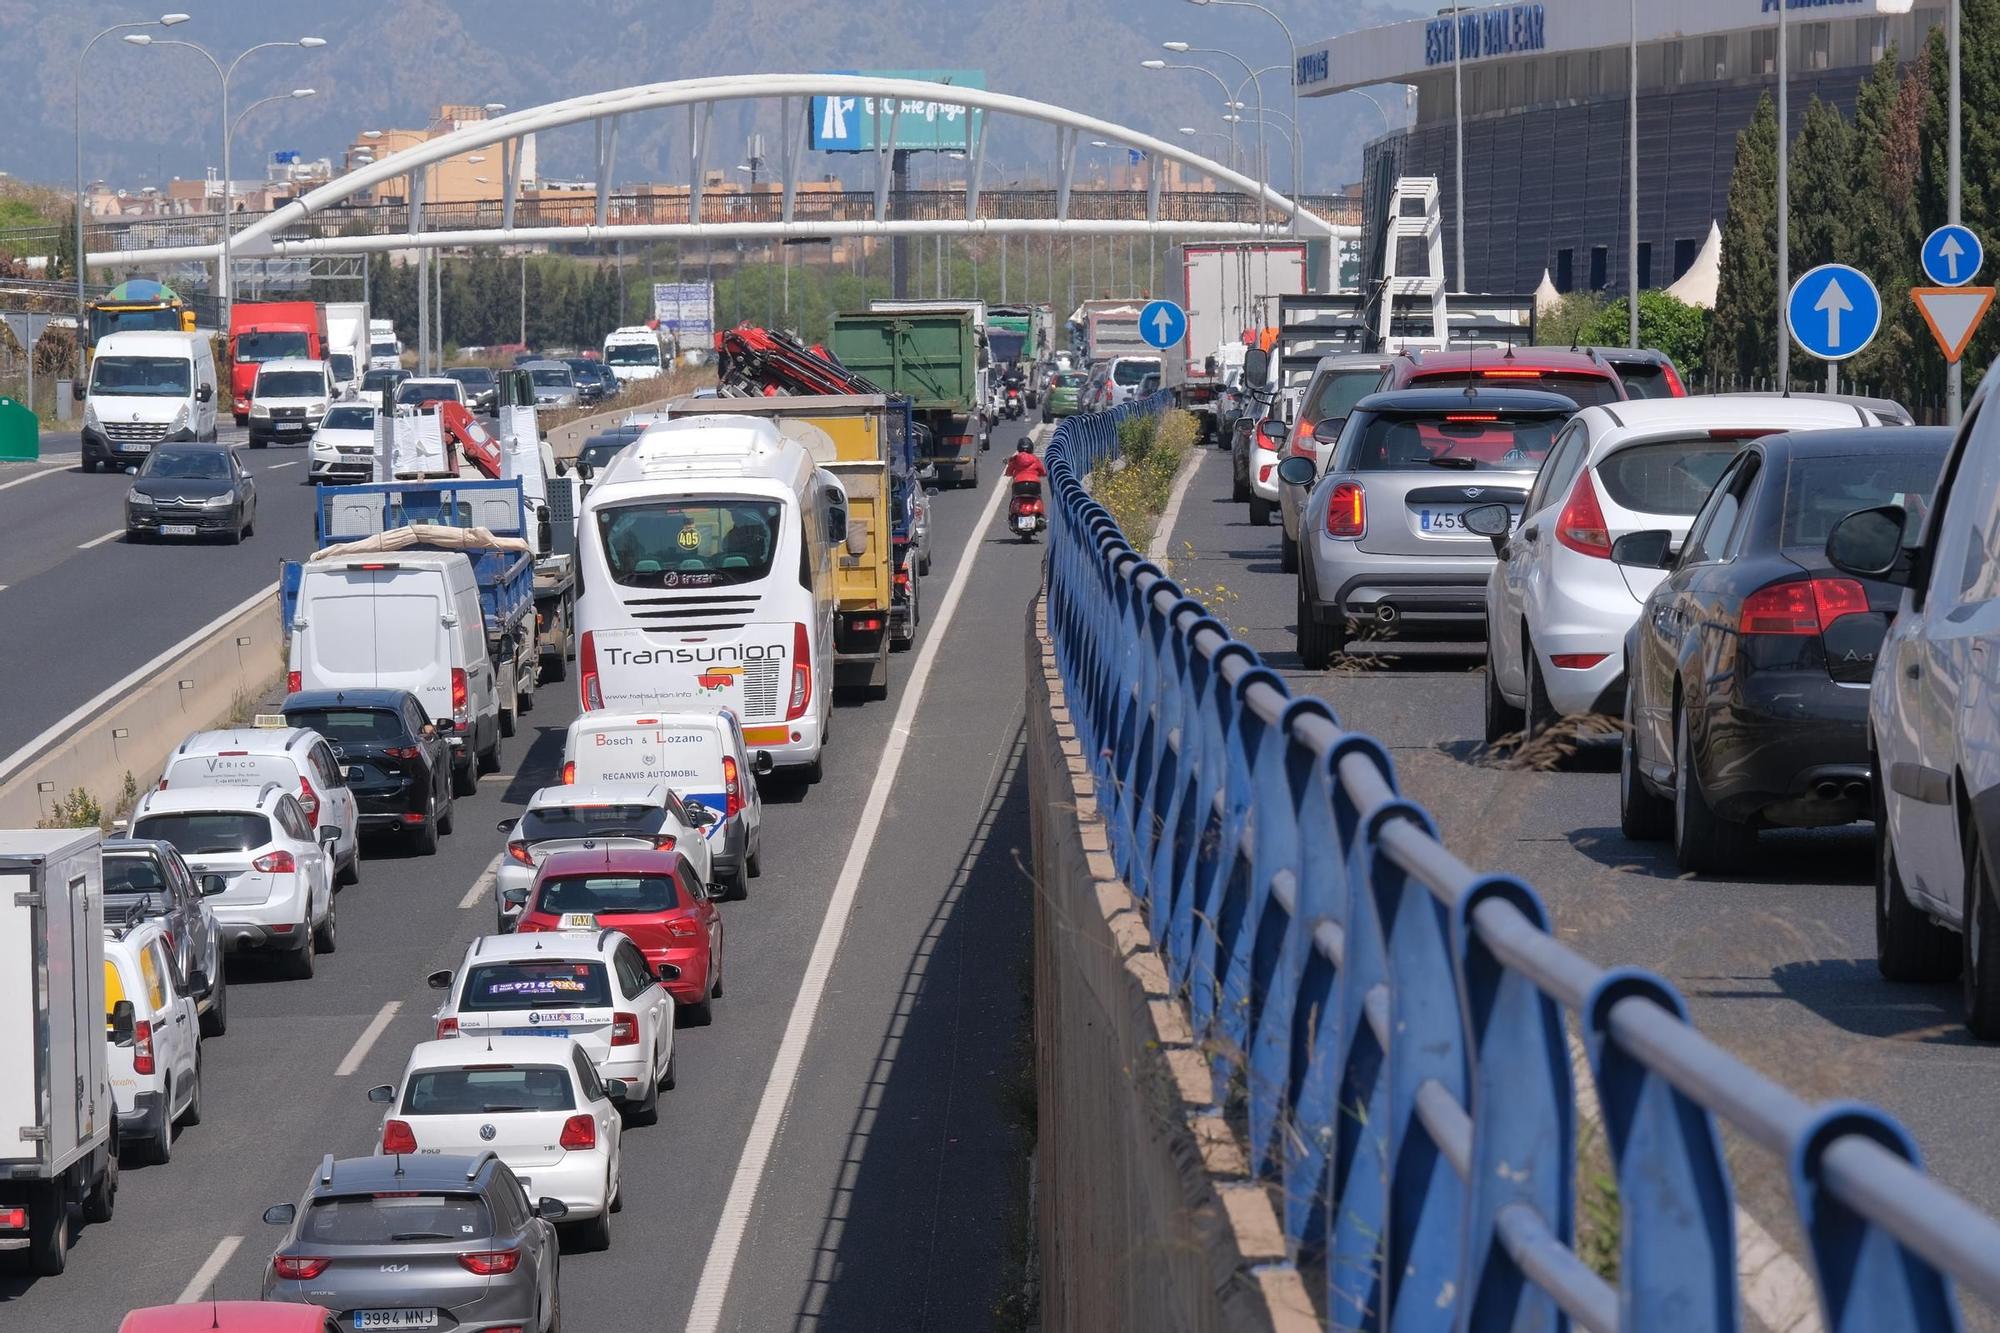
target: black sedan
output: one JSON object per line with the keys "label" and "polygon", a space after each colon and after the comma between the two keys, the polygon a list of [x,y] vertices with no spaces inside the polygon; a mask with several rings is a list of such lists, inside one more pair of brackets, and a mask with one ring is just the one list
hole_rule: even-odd
{"label": "black sedan", "polygon": [[615,376],[603,362],[590,358],[569,358],[566,362],[571,369],[581,403],[592,404],[602,402],[616,394],[618,386]]}
{"label": "black sedan", "polygon": [[498,376],[492,368],[483,366],[449,368],[444,373],[446,377],[456,380],[464,387],[468,406],[475,412],[492,414],[497,406]]}
{"label": "black sedan", "polygon": [[1726,872],[1748,859],[1762,826],[1814,827],[1863,819],[1869,810],[1868,691],[1876,656],[1901,589],[1840,574],[1823,550],[1832,525],[1855,509],[1893,503],[1920,509],[1935,486],[1951,433],[1943,429],[1877,428],[1771,436],[1748,444],[1721,475],[1676,552],[1664,530],[1627,534],[1612,547],[1618,564],[1672,570],[1647,599],[1625,643],[1628,680],[1620,786],[1622,830],[1632,839],[1672,838],[1680,867],[1695,872]]}
{"label": "black sedan", "polygon": [[137,543],[158,538],[196,538],[220,536],[234,545],[254,530],[256,499],[255,479],[242,467],[232,447],[213,443],[179,442],[159,445],[138,470],[126,499],[126,530],[128,543]]}
{"label": "black sedan", "polygon": [[452,832],[453,806],[448,741],[431,723],[421,702],[411,692],[386,688],[308,691],[290,694],[281,708],[290,725],[314,730],[326,740],[342,767],[356,802],[363,831],[401,831],[421,855],[436,853],[439,834]]}

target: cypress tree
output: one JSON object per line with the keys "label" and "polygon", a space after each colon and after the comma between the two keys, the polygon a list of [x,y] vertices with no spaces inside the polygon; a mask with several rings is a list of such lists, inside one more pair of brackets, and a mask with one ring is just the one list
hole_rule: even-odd
{"label": "cypress tree", "polygon": [[1712,375],[1767,379],[1775,374],[1776,279],[1775,272],[1776,214],[1776,121],[1773,100],[1767,95],[1761,98],[1749,125],[1739,133],[1723,230],[1723,247],[1715,313],[1710,335],[1707,363]]}

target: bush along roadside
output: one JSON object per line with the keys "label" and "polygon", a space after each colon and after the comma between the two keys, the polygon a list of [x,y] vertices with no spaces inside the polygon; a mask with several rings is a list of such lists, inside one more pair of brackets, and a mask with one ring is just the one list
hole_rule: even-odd
{"label": "bush along roadside", "polygon": [[1156,414],[1136,415],[1119,424],[1119,455],[1098,465],[1091,478],[1091,494],[1110,511],[1127,541],[1137,550],[1144,551],[1167,504],[1177,475],[1194,446],[1198,430],[1193,414],[1172,409]]}

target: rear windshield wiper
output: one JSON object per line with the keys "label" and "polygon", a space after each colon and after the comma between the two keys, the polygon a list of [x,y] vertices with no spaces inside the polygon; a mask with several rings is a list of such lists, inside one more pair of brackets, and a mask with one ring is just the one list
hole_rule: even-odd
{"label": "rear windshield wiper", "polygon": [[487,1104],[482,1107],[482,1113],[532,1112],[547,1109],[542,1107],[525,1105]]}
{"label": "rear windshield wiper", "polygon": [[424,1241],[447,1241],[454,1238],[446,1234],[435,1232],[405,1232],[392,1234],[389,1240],[393,1243]]}
{"label": "rear windshield wiper", "polygon": [[1427,464],[1434,467],[1461,470],[1476,470],[1477,462],[1474,458],[1445,455],[1435,456],[1427,460]]}

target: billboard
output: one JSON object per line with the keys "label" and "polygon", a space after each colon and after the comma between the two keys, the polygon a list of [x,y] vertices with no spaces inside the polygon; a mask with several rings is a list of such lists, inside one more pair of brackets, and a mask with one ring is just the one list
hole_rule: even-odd
{"label": "billboard", "polygon": [[654,315],[660,327],[674,334],[677,347],[686,350],[711,345],[715,331],[713,288],[710,283],[654,283],[653,296]]}
{"label": "billboard", "polygon": [[[812,98],[809,144],[814,150],[828,152],[870,152],[885,144],[893,116],[895,125],[895,148],[905,150],[967,150],[977,134],[984,112],[946,102],[910,99],[897,108],[891,101],[865,96],[824,96]],[[828,71],[834,73],[935,82],[985,89],[984,70],[912,70]]]}

